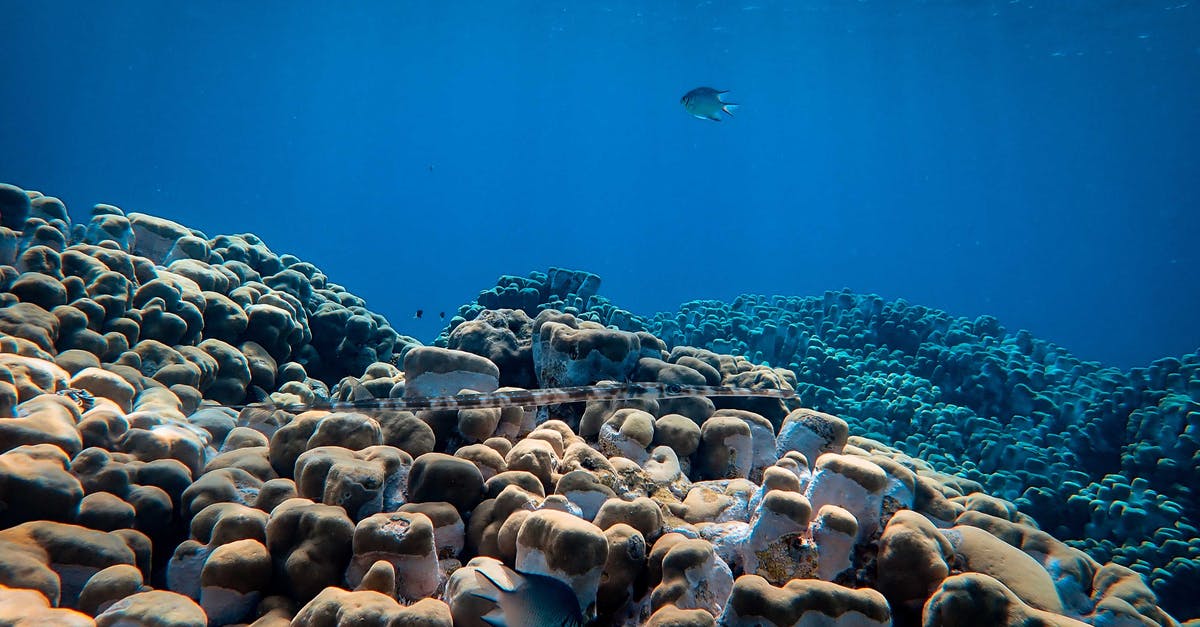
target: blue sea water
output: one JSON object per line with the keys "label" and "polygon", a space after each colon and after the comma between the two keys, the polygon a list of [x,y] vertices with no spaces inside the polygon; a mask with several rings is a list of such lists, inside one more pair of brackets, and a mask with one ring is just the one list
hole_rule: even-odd
{"label": "blue sea water", "polygon": [[[61,197],[79,222],[97,201],[172,219],[210,234],[254,232],[273,248],[311,261],[392,320],[398,331],[430,341],[443,326],[435,312],[452,312],[502,275],[566,265],[602,275],[605,295],[622,307],[647,315],[696,298],[732,299],[741,292],[802,295],[846,287],[972,316],[988,314],[1066,347],[1080,357],[1126,368],[1200,347],[1200,246],[1200,5],[1191,0],[1067,0],[587,2],[23,2],[0,0],[5,25],[0,60],[0,180]],[[700,84],[727,90],[742,109],[720,124],[688,116],[678,98]]]}

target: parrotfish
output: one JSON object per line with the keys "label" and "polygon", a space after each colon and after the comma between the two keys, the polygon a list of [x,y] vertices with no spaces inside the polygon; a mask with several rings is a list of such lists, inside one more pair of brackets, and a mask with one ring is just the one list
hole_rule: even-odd
{"label": "parrotfish", "polygon": [[535,574],[519,574],[519,581],[511,586],[503,584],[481,569],[476,569],[476,574],[483,585],[496,591],[494,598],[480,593],[471,593],[497,604],[500,615],[488,615],[480,617],[482,621],[494,627],[581,627],[584,623],[577,596],[569,586],[554,578]]}
{"label": "parrotfish", "polygon": [[706,119],[719,122],[722,118],[719,114],[723,112],[731,116],[739,104],[726,102],[721,99],[722,94],[728,93],[728,90],[718,90],[708,87],[697,87],[686,94],[679,100],[687,112],[697,118]]}

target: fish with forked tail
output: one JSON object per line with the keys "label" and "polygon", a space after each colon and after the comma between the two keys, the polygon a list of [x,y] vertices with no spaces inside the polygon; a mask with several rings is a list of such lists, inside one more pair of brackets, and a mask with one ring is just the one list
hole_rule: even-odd
{"label": "fish with forked tail", "polygon": [[479,567],[475,573],[482,584],[497,591],[495,598],[479,593],[472,594],[497,604],[500,613],[480,617],[482,621],[494,627],[581,627],[586,623],[579,607],[579,600],[571,588],[559,580],[543,575],[519,573],[515,571],[507,571],[515,574],[517,581],[512,583],[499,581]]}
{"label": "fish with forked tail", "polygon": [[728,90],[718,90],[708,87],[697,87],[684,95],[680,100],[686,111],[697,118],[720,122],[722,118],[719,114],[723,112],[731,116],[740,105],[723,101],[721,95],[728,93]]}

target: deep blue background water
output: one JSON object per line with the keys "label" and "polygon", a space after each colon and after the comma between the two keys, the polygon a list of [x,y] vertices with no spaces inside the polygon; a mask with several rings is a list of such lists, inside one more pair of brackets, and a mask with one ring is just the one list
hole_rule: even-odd
{"label": "deep blue background water", "polygon": [[[1200,347],[1200,185],[1200,7],[1187,0],[946,1],[539,2],[357,3],[336,9],[316,2],[0,2],[5,25],[0,66],[0,180],[61,197],[80,221],[97,201],[167,217],[210,234],[254,231],[273,248],[312,261],[407,333],[429,341],[439,328],[436,315],[413,321],[414,309],[451,311],[503,275],[562,265],[599,273],[603,294],[637,313],[670,310],[693,298],[730,299],[741,292],[811,294],[845,286],[971,316],[989,313],[1089,358],[1127,367]],[[736,118],[717,124],[688,117],[677,100],[698,84],[727,89],[743,106]]]}

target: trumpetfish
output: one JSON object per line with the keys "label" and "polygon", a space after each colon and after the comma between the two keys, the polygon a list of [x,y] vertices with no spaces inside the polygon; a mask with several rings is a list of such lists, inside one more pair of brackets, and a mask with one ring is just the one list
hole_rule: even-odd
{"label": "trumpetfish", "polygon": [[442,396],[415,396],[396,398],[378,398],[355,400],[339,400],[319,399],[311,403],[279,404],[265,402],[225,406],[235,409],[253,408],[284,411],[294,413],[312,410],[345,411],[440,410],[516,407],[533,407],[568,403],[621,400],[657,400],[700,396],[709,397],[758,397],[786,399],[795,397],[795,391],[788,389],[759,389],[730,386],[710,386],[638,382],[519,390],[512,390]]}

